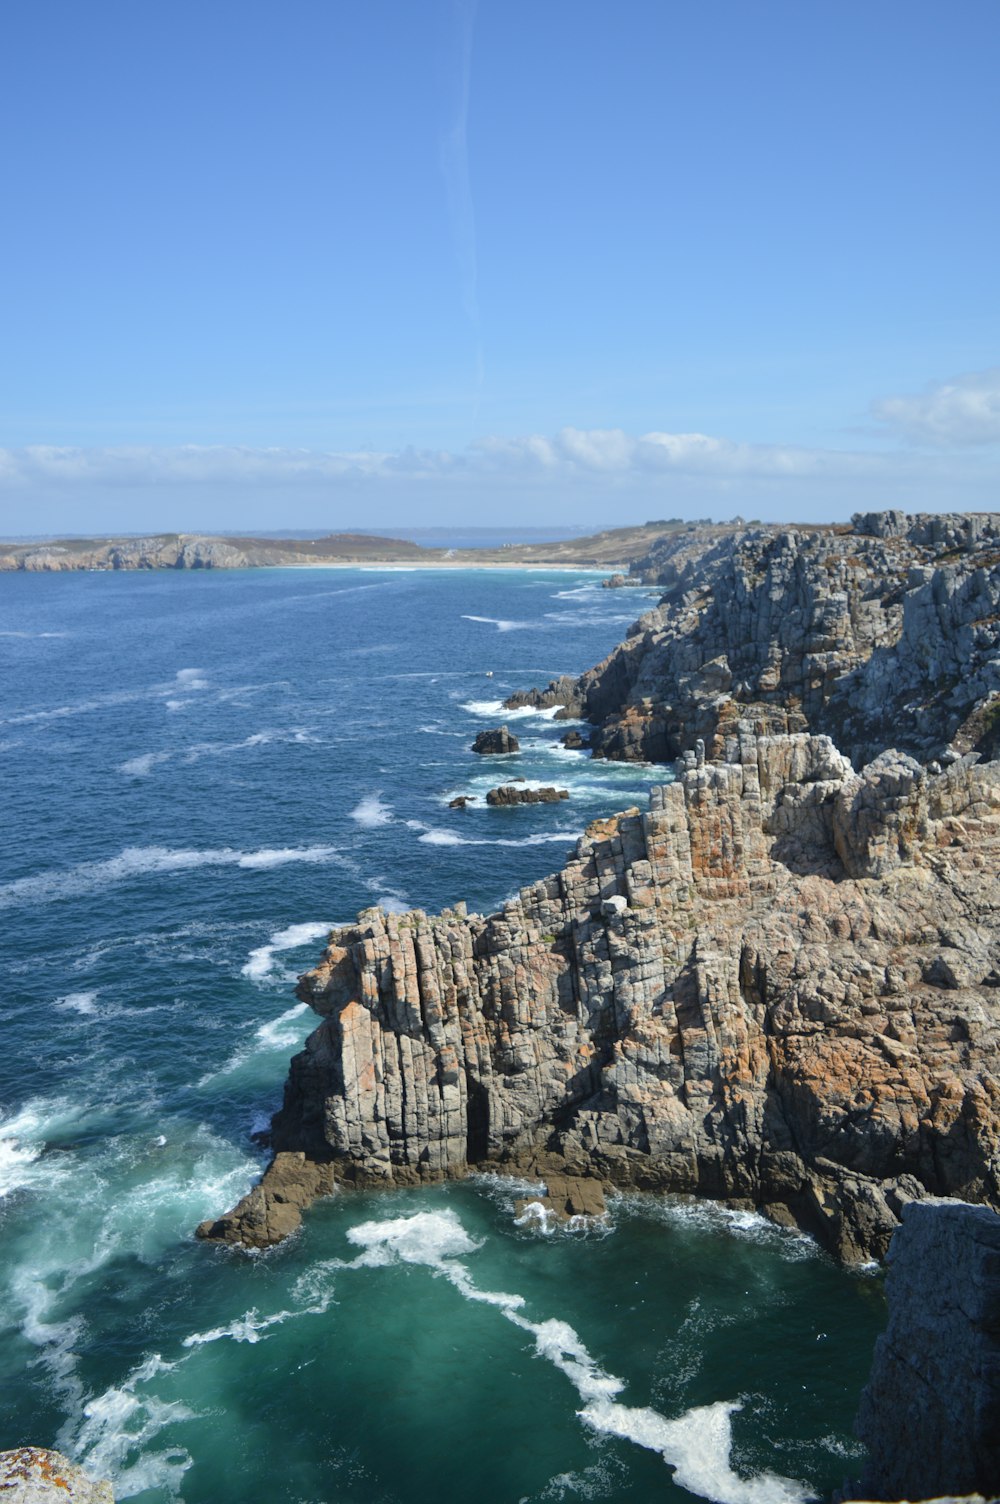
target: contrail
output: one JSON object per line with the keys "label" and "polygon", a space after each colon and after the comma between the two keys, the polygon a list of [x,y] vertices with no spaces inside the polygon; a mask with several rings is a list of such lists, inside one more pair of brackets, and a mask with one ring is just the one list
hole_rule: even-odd
{"label": "contrail", "polygon": [[462,306],[476,336],[476,409],[477,413],[484,373],[477,286],[477,257],[475,220],[469,168],[467,131],[471,76],[473,36],[478,0],[452,0],[458,26],[460,57],[459,95],[454,118],[442,141],[441,160],[458,267]]}

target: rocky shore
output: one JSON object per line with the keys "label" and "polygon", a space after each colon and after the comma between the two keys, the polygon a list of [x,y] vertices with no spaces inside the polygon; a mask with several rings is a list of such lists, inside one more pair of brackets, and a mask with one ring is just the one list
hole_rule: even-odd
{"label": "rocky shore", "polygon": [[308,1200],[340,1183],[414,1184],[489,1166],[520,1171],[544,1161],[552,1175],[723,1198],[812,1231],[842,1260],[882,1259],[905,1206],[935,1195],[1000,1207],[1000,929],[1000,762],[992,761],[1000,715],[1000,517],[924,518],[883,512],[835,529],[723,528],[665,538],[635,572],[664,586],[664,603],[637,623],[624,643],[590,673],[514,698],[588,717],[602,755],[673,759],[648,808],[591,825],[561,872],[527,887],[497,915],[386,913],[374,908],[331,936],[323,961],[298,987],[322,1021],[292,1065],[273,1133],[274,1163],[244,1203],[199,1229],[201,1236],[264,1245],[292,1230]]}

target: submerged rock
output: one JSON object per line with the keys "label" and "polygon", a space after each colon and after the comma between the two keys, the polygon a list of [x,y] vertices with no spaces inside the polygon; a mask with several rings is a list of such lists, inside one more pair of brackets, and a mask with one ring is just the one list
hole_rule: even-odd
{"label": "submerged rock", "polygon": [[507,806],[543,803],[555,803],[569,798],[568,790],[547,786],[536,788],[518,787],[516,782],[500,786],[489,791],[486,796],[486,803],[491,806]]}

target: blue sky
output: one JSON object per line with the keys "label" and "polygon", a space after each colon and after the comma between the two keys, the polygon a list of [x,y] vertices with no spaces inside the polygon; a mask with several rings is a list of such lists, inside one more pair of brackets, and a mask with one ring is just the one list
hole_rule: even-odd
{"label": "blue sky", "polygon": [[459,521],[610,524],[673,515],[817,520],[883,504],[918,508],[996,507],[1000,430],[999,4],[992,0],[622,0],[307,0],[188,3],[37,0],[6,7],[0,20],[3,238],[0,242],[0,528],[3,532],[426,525]]}

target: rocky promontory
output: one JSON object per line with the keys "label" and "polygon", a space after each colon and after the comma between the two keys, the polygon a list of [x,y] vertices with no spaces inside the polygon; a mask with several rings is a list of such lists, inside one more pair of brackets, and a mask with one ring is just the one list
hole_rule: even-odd
{"label": "rocky promontory", "polygon": [[560,873],[530,885],[493,916],[365,911],[354,925],[334,932],[322,962],[298,987],[322,1021],[294,1061],[273,1132],[277,1168],[228,1216],[199,1230],[205,1236],[267,1241],[269,1195],[281,1196],[287,1154],[296,1153],[296,1217],[303,1173],[318,1183],[409,1184],[464,1174],[473,1166],[523,1167],[545,1154],[608,1183],[726,1198],[814,1231],[843,1259],[882,1257],[905,1204],[928,1195],[955,1196],[999,1207],[1000,883],[1000,766],[968,755],[933,773],[905,754],[886,752],[858,774],[827,737],[802,733],[762,736],[746,721],[732,728],[714,764],[698,748],[677,764],[675,780],[652,790],[649,808],[592,824]]}

